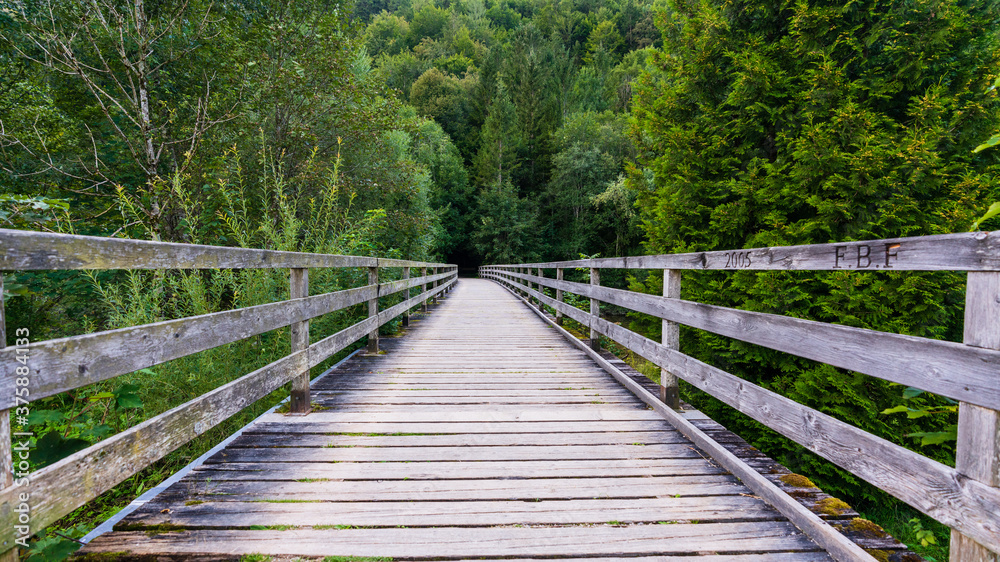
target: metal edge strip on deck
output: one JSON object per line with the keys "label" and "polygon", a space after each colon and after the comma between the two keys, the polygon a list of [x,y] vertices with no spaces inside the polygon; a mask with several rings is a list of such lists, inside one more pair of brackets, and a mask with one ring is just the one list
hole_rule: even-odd
{"label": "metal edge strip on deck", "polygon": [[840,562],[873,562],[877,560],[862,548],[828,524],[823,520],[695,426],[681,415],[665,405],[655,396],[640,386],[594,351],[588,345],[548,318],[545,314],[529,304],[506,285],[497,283],[513,295],[541,319],[560,333],[574,345],[583,351],[624,386],[654,410],[662,415],[664,419],[708,454],[723,467],[728,470],[748,487],[776,509],[807,536]]}
{"label": "metal edge strip on deck", "polygon": [[[112,531],[114,526],[120,521],[155,498],[170,487],[186,476],[193,470],[199,467],[209,458],[224,449],[247,429],[288,401],[291,397],[287,397],[275,405],[219,443],[161,483],[145,492],[113,516],[105,521],[78,541],[85,545],[101,535]],[[311,386],[331,373],[357,354],[366,348],[361,347],[348,355],[311,381]]]}

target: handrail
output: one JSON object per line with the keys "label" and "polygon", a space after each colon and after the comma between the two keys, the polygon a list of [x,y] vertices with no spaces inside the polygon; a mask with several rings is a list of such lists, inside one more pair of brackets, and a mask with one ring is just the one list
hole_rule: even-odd
{"label": "handrail", "polygon": [[741,270],[848,270],[871,271],[891,270],[896,271],[1000,271],[1000,231],[950,234],[811,245],[773,247],[657,255],[600,258],[524,264],[504,264],[497,267],[538,267],[550,269],[583,267],[617,269]]}
{"label": "handrail", "polygon": [[[291,297],[284,301],[156,323],[17,346],[0,347],[0,384],[12,390],[0,396],[0,455],[0,502],[0,554],[25,543],[28,537],[287,383],[292,382],[291,414],[309,413],[309,370],[363,337],[369,337],[369,351],[377,352],[378,328],[400,316],[407,325],[410,310],[451,289],[457,280],[457,265],[372,257],[316,254],[106,238],[0,229],[0,270],[289,268]],[[21,472],[11,485],[11,432],[7,421],[10,409],[24,408],[33,401],[287,326],[292,328],[292,350],[288,355],[220,387],[28,475]],[[308,268],[367,268],[369,283],[364,286],[308,297]],[[308,320],[366,302],[369,317],[310,345]],[[402,268],[402,280],[379,282],[380,268]],[[378,298],[404,293],[402,302],[378,311]],[[0,300],[0,346],[6,346],[3,307]],[[28,374],[23,369],[19,357],[29,357]],[[421,275],[410,277],[411,269],[420,269]],[[414,287],[419,287],[419,294],[411,296]]]}
{"label": "handrail", "polygon": [[[774,248],[482,266],[479,275],[501,283],[530,303],[552,307],[558,321],[568,316],[591,330],[591,346],[601,334],[659,366],[671,381],[678,377],[952,528],[953,559],[971,559],[983,552],[1000,552],[1000,449],[1000,257],[999,231]],[[662,319],[666,327],[681,324],[918,388],[961,401],[957,465],[954,469],[681,353],[665,328],[663,341],[659,343],[599,317],[601,301]],[[941,341],[680,300],[678,269],[765,270],[968,271],[965,343]],[[600,286],[600,268],[664,269],[665,291],[664,297]],[[590,268],[590,284],[562,280],[565,268]],[[590,298],[590,312],[564,303],[565,292]],[[677,396],[675,388],[661,388],[661,397]],[[544,276],[544,269],[556,269],[556,278]],[[542,287],[555,291],[555,298],[544,293]],[[879,353],[862,353],[875,347]]]}

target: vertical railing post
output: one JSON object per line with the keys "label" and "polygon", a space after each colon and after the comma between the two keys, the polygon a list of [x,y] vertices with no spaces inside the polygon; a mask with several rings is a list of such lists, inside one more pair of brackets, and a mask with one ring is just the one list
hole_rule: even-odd
{"label": "vertical railing post", "polygon": [[[955,468],[966,477],[992,487],[1000,487],[1000,411],[962,402],[959,408],[956,460]],[[1000,272],[969,272],[968,276],[964,320],[964,343],[970,346],[996,350],[1000,350]],[[951,533],[950,562],[994,562],[1000,559],[1000,553],[995,553],[953,529]],[[1000,385],[1000,374],[996,380]]]}
{"label": "vertical railing post", "polygon": [[[563,326],[563,313],[557,309],[555,314],[556,320],[557,325]],[[555,294],[555,298],[559,303],[563,303],[563,291],[557,287]],[[564,281],[564,270],[561,268],[557,268],[556,273],[556,277],[557,281]]]}
{"label": "vertical railing post", "polygon": [[[524,296],[526,299],[528,304],[531,305],[533,300],[530,294],[530,290],[532,289],[532,284],[530,280],[524,278],[523,282],[525,287]],[[522,275],[531,275],[531,268],[527,267],[522,267]]]}
{"label": "vertical railing post", "polygon": [[[410,313],[409,308],[405,310],[402,316],[402,327],[409,327],[409,317]],[[410,277],[410,267],[404,267],[403,269],[402,278],[407,281]],[[411,289],[407,288],[405,291],[405,300],[409,300],[411,297]]]}
{"label": "vertical railing post", "polygon": [[[678,378],[672,373],[666,369],[661,368],[660,389],[660,399],[667,406],[676,410],[680,408]],[[670,269],[663,269],[663,297],[679,299],[681,279],[680,270]],[[662,344],[670,349],[679,350],[679,326],[677,322],[662,320],[661,326],[662,330],[661,340]]]}
{"label": "vertical railing post", "polygon": [[[290,404],[289,408],[290,414],[305,415],[311,411],[311,403],[309,379],[309,371],[308,366],[305,371],[295,376],[291,382]],[[307,298],[309,295],[308,268],[291,268],[290,273],[290,299]],[[309,348],[309,320],[295,322],[290,325],[291,338],[291,349],[292,353]]]}
{"label": "vertical railing post", "polygon": [[[0,490],[13,485],[13,467],[10,416],[10,410],[0,410]],[[0,349],[6,347],[6,322],[3,298],[3,275],[0,271]],[[0,545],[0,562],[17,562],[18,554],[14,544]],[[9,389],[12,394],[14,389]]]}
{"label": "vertical railing post", "polygon": [[[595,328],[596,323],[593,320],[600,317],[600,305],[598,299],[590,298],[590,313],[593,317],[591,323],[589,339],[589,343],[591,348],[596,351],[600,351],[600,334]],[[600,269],[592,267],[590,269],[590,284],[593,286],[600,286]]]}
{"label": "vertical railing post", "polygon": [[[437,288],[439,285],[439,281],[433,281],[431,285],[432,290]],[[432,297],[432,304],[438,304],[437,292]],[[433,270],[433,275],[437,275],[439,271],[439,268],[435,267],[431,269]]]}
{"label": "vertical railing post", "polygon": [[[368,301],[368,318],[377,317],[378,313],[378,299],[380,290],[378,266],[376,261],[376,267],[368,267],[368,281],[369,285],[375,285],[375,297]],[[372,354],[377,354],[379,350],[378,334],[379,328],[377,324],[368,335],[367,353]]]}
{"label": "vertical railing post", "polygon": [[[421,312],[426,313],[428,309],[428,304],[426,296],[422,299]],[[427,293],[427,283],[425,282],[420,285],[422,294]],[[426,277],[428,269],[427,267],[421,267],[421,277]]]}
{"label": "vertical railing post", "polygon": [[[536,303],[537,307],[540,311],[544,311],[544,307],[540,298],[536,297]],[[539,294],[544,294],[544,288],[541,282],[539,282],[536,287]],[[537,270],[537,276],[541,278],[545,276],[543,270],[540,266]]]}

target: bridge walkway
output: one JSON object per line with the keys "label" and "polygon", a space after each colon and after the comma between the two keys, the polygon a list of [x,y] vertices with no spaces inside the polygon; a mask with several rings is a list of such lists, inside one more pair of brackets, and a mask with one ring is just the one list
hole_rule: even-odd
{"label": "bridge walkway", "polygon": [[428,315],[416,316],[402,337],[383,339],[381,355],[359,354],[312,384],[314,411],[305,417],[271,413],[246,428],[231,444],[117,525],[116,530],[92,541],[80,554],[118,553],[118,559],[237,559],[248,554],[268,555],[275,561],[329,556],[410,559],[594,559],[735,561],[816,561],[832,559],[792,524],[733,477],[501,286],[486,280],[464,279]]}

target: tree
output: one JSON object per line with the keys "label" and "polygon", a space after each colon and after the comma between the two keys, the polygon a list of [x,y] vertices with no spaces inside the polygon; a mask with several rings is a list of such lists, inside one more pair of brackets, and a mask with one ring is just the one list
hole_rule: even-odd
{"label": "tree", "polygon": [[[779,4],[757,0],[735,2],[672,3],[664,29],[664,46],[651,57],[652,69],[640,79],[634,110],[642,160],[656,176],[651,190],[637,180],[642,221],[650,253],[764,247],[963,231],[974,213],[972,202],[993,199],[998,158],[971,154],[976,142],[997,126],[1000,115],[981,106],[982,68],[996,68],[1000,58],[994,26],[1000,10],[996,2],[964,3],[942,0],[923,3],[837,2]],[[960,285],[952,275],[837,272],[818,274],[698,272],[684,278],[684,299],[926,337],[961,339]],[[696,357],[888,439],[921,429],[923,421],[891,420],[879,413],[896,402],[899,391],[882,382],[703,333],[684,332],[682,347]],[[802,449],[713,404],[703,402],[709,413],[794,469],[807,471],[832,494],[841,491],[863,501],[876,497],[852,477],[804,454]],[[946,460],[950,451],[941,446],[930,454]]]}
{"label": "tree", "polygon": [[[183,168],[209,129],[230,117],[232,108],[217,108],[217,96],[213,90],[219,73],[206,66],[192,66],[207,44],[218,36],[219,15],[213,4],[198,1],[178,0],[149,6],[144,0],[123,4],[109,0],[80,3],[45,0],[36,5],[19,4],[5,13],[16,23],[1,35],[2,40],[13,47],[20,56],[57,74],[76,78],[104,118],[104,128],[120,142],[146,179],[146,190],[163,172]],[[79,159],[80,165],[89,175],[102,181],[110,181],[108,166],[101,158],[96,146],[104,140],[99,132],[91,129],[91,142],[94,147],[93,159]],[[25,142],[25,131],[6,137],[6,142],[30,150]],[[153,198],[145,210],[152,218],[161,214],[160,202]],[[44,154],[37,154],[40,161],[47,162]]]}
{"label": "tree", "polygon": [[495,183],[482,190],[477,198],[477,222],[472,233],[473,244],[483,263],[493,264],[520,263],[537,260],[538,231],[533,209],[531,204],[527,199],[518,197],[514,187],[508,179],[501,182]]}
{"label": "tree", "polygon": [[410,103],[421,115],[435,119],[463,153],[472,154],[475,138],[474,131],[469,125],[470,93],[475,87],[476,79],[474,75],[459,79],[436,68],[430,68],[413,83],[410,95]]}
{"label": "tree", "polygon": [[474,165],[477,182],[481,185],[503,185],[510,180],[519,163],[517,157],[522,145],[521,138],[514,106],[506,90],[504,82],[500,81],[497,85],[497,94],[491,106],[482,131],[480,146],[474,161]]}

